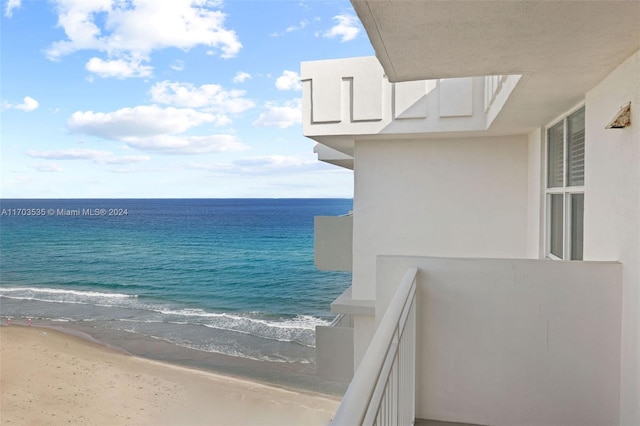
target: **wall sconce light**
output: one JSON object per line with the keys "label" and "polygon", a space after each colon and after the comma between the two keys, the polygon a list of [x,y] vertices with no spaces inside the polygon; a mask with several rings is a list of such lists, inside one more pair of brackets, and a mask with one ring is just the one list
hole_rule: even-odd
{"label": "wall sconce light", "polygon": [[618,129],[627,127],[631,125],[631,101],[624,106],[620,110],[614,118],[604,129]]}

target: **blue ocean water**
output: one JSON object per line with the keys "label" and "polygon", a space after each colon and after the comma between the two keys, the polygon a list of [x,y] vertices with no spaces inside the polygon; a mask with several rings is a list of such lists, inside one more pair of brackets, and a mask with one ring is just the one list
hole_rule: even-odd
{"label": "blue ocean water", "polygon": [[328,324],[331,320],[330,303],[350,285],[350,273],[317,271],[313,262],[313,217],[319,215],[341,215],[352,209],[352,199],[139,199],[46,200],[5,200],[0,201],[0,315],[17,321],[32,318],[34,322],[80,324],[92,334],[110,330],[169,342],[182,347],[252,359],[291,363],[314,363],[315,325]]}

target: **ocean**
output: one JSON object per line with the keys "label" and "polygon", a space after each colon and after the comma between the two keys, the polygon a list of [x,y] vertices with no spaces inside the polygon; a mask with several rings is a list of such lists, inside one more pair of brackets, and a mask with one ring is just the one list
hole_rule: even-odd
{"label": "ocean", "polygon": [[285,365],[306,365],[310,370],[315,362],[315,325],[328,325],[335,316],[330,312],[330,303],[350,285],[351,273],[318,271],[313,262],[313,216],[346,214],[353,208],[351,199],[106,199],[18,200],[0,199],[0,316],[15,323],[64,327],[81,331],[96,339],[136,354],[159,359],[206,366],[206,360],[226,357]]}

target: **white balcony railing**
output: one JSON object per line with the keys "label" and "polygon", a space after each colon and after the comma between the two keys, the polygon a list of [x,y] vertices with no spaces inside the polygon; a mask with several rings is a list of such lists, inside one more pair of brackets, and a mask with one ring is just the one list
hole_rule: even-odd
{"label": "white balcony railing", "polygon": [[416,324],[415,300],[417,268],[413,267],[407,270],[380,323],[365,355],[333,419],[332,425],[409,425],[414,423],[415,415],[415,376]]}

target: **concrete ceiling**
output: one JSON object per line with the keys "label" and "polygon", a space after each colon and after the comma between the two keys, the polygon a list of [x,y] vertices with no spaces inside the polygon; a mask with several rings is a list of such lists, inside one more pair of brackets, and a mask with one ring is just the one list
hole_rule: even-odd
{"label": "concrete ceiling", "polygon": [[398,81],[505,74],[521,74],[545,72],[551,69],[560,73],[586,72],[602,74],[640,48],[640,1],[517,1],[475,0],[471,1],[387,0],[353,0],[352,3],[365,27],[370,39],[390,81]]}
{"label": "concrete ceiling", "polygon": [[372,44],[389,80],[393,82],[438,78],[461,77],[506,74],[522,74],[523,78],[510,99],[506,117],[499,117],[493,125],[498,127],[506,123],[511,127],[523,128],[544,125],[558,114],[582,100],[585,94],[627,58],[640,49],[640,0],[612,1],[583,0],[577,1],[487,0],[352,0],[353,5],[367,32]]}

